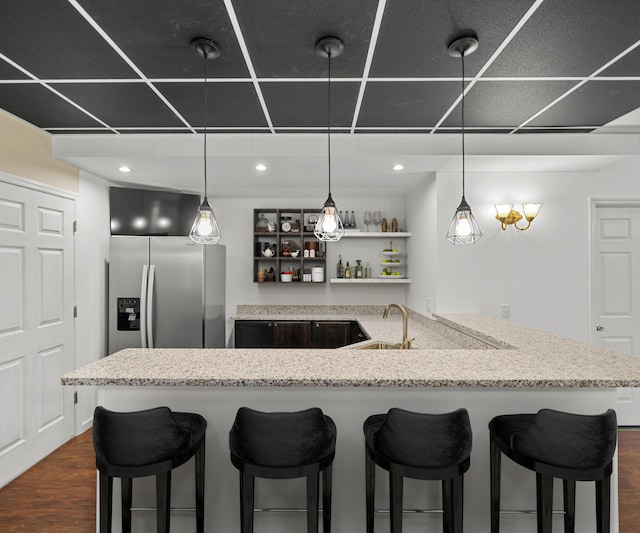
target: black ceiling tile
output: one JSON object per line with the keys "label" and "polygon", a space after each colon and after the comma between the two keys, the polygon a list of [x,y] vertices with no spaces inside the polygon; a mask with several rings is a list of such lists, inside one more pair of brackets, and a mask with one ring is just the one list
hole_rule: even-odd
{"label": "black ceiling tile", "polygon": [[328,35],[338,37],[343,41],[345,48],[341,56],[332,59],[332,77],[362,77],[378,1],[374,0],[326,0],[321,2],[280,0],[259,1],[249,0],[233,0],[235,11],[258,77],[327,77],[328,60],[316,55],[315,44],[319,39]]}
{"label": "black ceiling tile", "polygon": [[114,3],[101,0],[80,0],[81,4],[143,73],[149,78],[170,78],[203,77],[203,58],[190,49],[190,43],[194,37],[205,37],[213,40],[221,47],[221,57],[208,60],[207,71],[208,77],[248,77],[248,71],[224,4],[223,0],[210,0],[195,2],[182,2],[174,0],[132,1]]}
{"label": "black ceiling tile", "polygon": [[[257,127],[268,126],[254,88],[253,84],[248,82],[234,82],[224,83],[207,83],[207,110],[208,124],[211,128],[220,127]],[[204,98],[203,83],[160,83],[156,84],[159,90],[186,119],[192,126],[204,126]]]}
{"label": "black ceiling tile", "polygon": [[120,127],[180,127],[184,125],[179,119],[145,83],[94,83],[90,84],[74,83],[51,84],[56,89],[102,121],[115,128]]}
{"label": "black ceiling tile", "polygon": [[572,126],[593,127],[603,125],[640,107],[640,81],[608,81],[596,80],[587,83],[572,93],[535,119],[526,125],[546,127],[555,126],[561,127]]}
{"label": "black ceiling tile", "polygon": [[27,75],[15,68],[4,60],[0,59],[0,80],[19,80],[30,79]]}
{"label": "black ceiling tile", "polygon": [[432,128],[415,129],[408,130],[404,130],[400,128],[394,128],[396,129],[388,128],[378,129],[356,128],[353,133],[360,134],[394,134],[399,133],[422,134],[428,134],[432,132]]}
{"label": "black ceiling tile", "polygon": [[546,134],[555,133],[566,133],[583,134],[592,132],[595,128],[529,128],[525,127],[514,132],[516,134],[537,134],[542,133]]}
{"label": "black ceiling tile", "polygon": [[[137,77],[133,71],[67,0],[27,1],[13,1],[2,2],[2,15],[0,19],[0,51],[12,60],[36,76],[42,79],[89,78],[126,78]],[[109,2],[109,6],[113,9],[113,4]]]}
{"label": "black ceiling tile", "polygon": [[636,0],[551,0],[545,1],[488,70],[486,76],[587,76],[594,72],[638,40],[639,36],[638,26],[640,19],[640,2]]}
{"label": "black ceiling tile", "polygon": [[475,31],[479,40],[479,49],[464,60],[467,74],[475,74],[486,62],[532,4],[533,0],[456,0],[445,1],[404,0],[394,2],[387,2],[370,74],[371,77],[427,77],[459,76],[461,71],[460,59],[449,56],[447,47],[450,40],[468,30]]}
{"label": "black ceiling tile", "polygon": [[90,134],[102,134],[100,135],[109,134],[117,134],[112,129],[104,128],[88,129],[57,129],[53,128],[49,129],[45,128],[45,131],[47,131],[53,135],[60,135],[79,134],[83,135]]}
{"label": "black ceiling tile", "polygon": [[356,127],[381,127],[385,128],[406,127],[434,127],[458,96],[460,89],[460,84],[453,82],[399,82],[395,83],[381,82],[369,82],[366,87]]}
{"label": "black ceiling tile", "polygon": [[[301,128],[312,127],[321,127],[327,123],[327,82],[309,82],[291,83],[269,82],[261,84],[261,89],[265,99],[274,127],[297,127]],[[350,127],[352,122],[360,84],[353,82],[334,82],[331,87],[331,125],[338,127]]]}
{"label": "black ceiling tile", "polygon": [[612,65],[598,75],[606,77],[609,76],[640,76],[640,46],[624,56]]}
{"label": "black ceiling tile", "polygon": [[172,129],[165,129],[167,128],[158,129],[148,128],[150,129],[124,128],[118,128],[117,132],[121,134],[183,134],[187,133],[192,134],[191,129],[186,128],[179,129],[178,128]]}
{"label": "black ceiling tile", "polygon": [[102,127],[99,123],[49,90],[38,84],[0,84],[0,108],[36,126],[44,129],[52,127],[61,128],[71,128]]}
{"label": "black ceiling tile", "polygon": [[[559,97],[577,83],[570,81],[503,81],[499,82],[489,81],[478,81],[465,96],[465,126],[472,127],[518,127],[536,113]],[[441,125],[445,127],[461,126],[461,112],[459,104]]]}

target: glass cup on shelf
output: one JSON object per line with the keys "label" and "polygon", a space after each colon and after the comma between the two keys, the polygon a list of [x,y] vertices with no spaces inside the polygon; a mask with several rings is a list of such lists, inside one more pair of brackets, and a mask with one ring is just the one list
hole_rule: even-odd
{"label": "glass cup on shelf", "polygon": [[365,211],[364,214],[364,224],[365,224],[367,228],[367,232],[369,232],[369,225],[371,224],[372,220],[372,212],[370,211]]}
{"label": "glass cup on shelf", "polygon": [[376,230],[377,232],[377,228],[380,224],[382,220],[381,211],[378,210],[373,212],[372,222],[376,226]]}

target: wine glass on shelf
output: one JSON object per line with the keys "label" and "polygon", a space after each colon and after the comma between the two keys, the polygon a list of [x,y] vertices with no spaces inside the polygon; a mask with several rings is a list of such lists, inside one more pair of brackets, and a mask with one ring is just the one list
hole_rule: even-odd
{"label": "wine glass on shelf", "polygon": [[372,215],[371,211],[365,211],[364,214],[364,224],[365,224],[367,228],[367,232],[369,232],[369,225],[371,224],[372,220]]}
{"label": "wine glass on shelf", "polygon": [[372,221],[374,225],[375,227],[376,225],[376,231],[378,231],[377,228],[380,224],[382,219],[381,215],[381,211],[378,210],[373,212]]}

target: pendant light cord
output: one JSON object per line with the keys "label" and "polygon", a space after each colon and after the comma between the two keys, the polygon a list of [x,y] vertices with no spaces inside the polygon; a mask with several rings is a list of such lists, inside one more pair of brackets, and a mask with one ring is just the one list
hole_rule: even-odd
{"label": "pendant light cord", "polygon": [[464,199],[465,193],[465,115],[464,113],[465,109],[464,105],[465,99],[465,79],[464,56],[464,51],[461,51],[462,69],[462,99],[461,104],[462,138],[462,195]]}
{"label": "pendant light cord", "polygon": [[331,118],[331,60],[332,52],[329,46],[327,50],[328,58],[328,87],[327,96],[328,94],[327,103],[327,128],[328,150],[328,187],[329,197],[331,194],[331,136],[330,132]]}
{"label": "pendant light cord", "polygon": [[208,105],[207,82],[207,60],[208,54],[205,50],[203,54],[204,68],[204,185],[205,183],[204,192],[204,198],[207,199],[207,111]]}

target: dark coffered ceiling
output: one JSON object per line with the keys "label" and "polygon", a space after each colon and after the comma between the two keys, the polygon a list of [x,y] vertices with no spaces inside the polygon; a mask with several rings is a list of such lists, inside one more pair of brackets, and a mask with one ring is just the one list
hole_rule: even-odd
{"label": "dark coffered ceiling", "polygon": [[3,0],[0,19],[0,108],[52,133],[195,133],[203,127],[203,61],[188,46],[193,37],[206,36],[220,44],[222,57],[209,61],[209,126],[214,132],[267,133],[317,132],[326,127],[326,60],[315,55],[314,42],[327,34],[342,38],[345,52],[332,62],[332,127],[346,133],[405,132],[445,133],[460,129],[460,60],[447,55],[449,39],[471,29],[479,36],[480,48],[466,59],[467,78],[466,123],[470,131],[499,133],[548,132],[588,132],[640,107],[640,0],[204,0],[198,1],[172,0]]}

